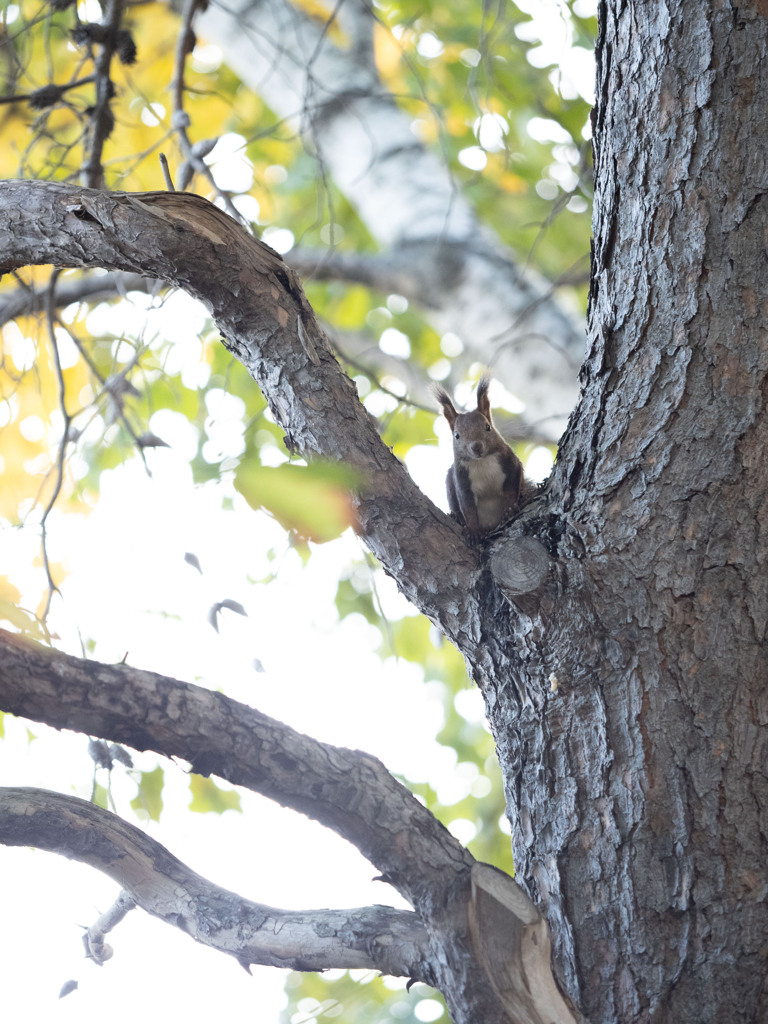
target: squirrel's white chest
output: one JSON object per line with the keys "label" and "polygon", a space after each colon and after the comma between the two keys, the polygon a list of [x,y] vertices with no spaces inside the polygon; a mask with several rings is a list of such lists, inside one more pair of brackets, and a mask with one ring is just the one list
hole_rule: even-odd
{"label": "squirrel's white chest", "polygon": [[465,463],[469,476],[471,487],[476,499],[482,496],[500,495],[504,484],[504,471],[497,453],[493,453],[478,459],[469,460]]}
{"label": "squirrel's white chest", "polygon": [[476,460],[469,460],[466,465],[471,487],[478,513],[480,524],[485,530],[499,525],[504,503],[502,492],[505,478],[500,458],[494,453]]}

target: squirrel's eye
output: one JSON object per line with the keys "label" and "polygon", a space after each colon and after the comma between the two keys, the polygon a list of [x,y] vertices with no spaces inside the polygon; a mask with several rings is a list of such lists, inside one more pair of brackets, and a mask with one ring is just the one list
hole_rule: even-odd
{"label": "squirrel's eye", "polygon": [[457,430],[454,434],[455,439],[459,439],[460,438],[460,434]]}
{"label": "squirrel's eye", "polygon": [[490,431],[491,429],[491,425],[487,423],[486,426],[486,431]]}

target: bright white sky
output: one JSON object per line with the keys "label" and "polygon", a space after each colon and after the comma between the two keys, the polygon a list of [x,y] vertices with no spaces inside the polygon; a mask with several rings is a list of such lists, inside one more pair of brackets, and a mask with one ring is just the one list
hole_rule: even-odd
{"label": "bright white sky", "polygon": [[[167,417],[160,434],[176,446],[147,452],[154,478],[149,480],[137,460],[103,476],[99,506],[88,519],[53,514],[50,521],[50,554],[72,567],[64,585],[65,602],[55,601],[52,623],[67,650],[79,654],[79,635],[97,640],[95,659],[129,663],[213,687],[323,740],[370,751],[394,771],[435,785],[444,804],[464,797],[468,787],[452,752],[433,742],[443,718],[438,690],[412,665],[376,655],[381,634],[357,616],[338,623],[333,600],[340,567],[361,555],[358,543],[351,535],[317,549],[306,570],[286,547],[283,531],[232,491],[235,512],[222,514],[220,487],[193,487],[182,434],[171,439],[172,423]],[[116,955],[101,969],[84,959],[80,935],[115,899],[119,887],[89,868],[43,852],[0,847],[3,907],[0,931],[0,997],[6,1021],[52,1020],[64,1024],[106,1019],[112,1024],[134,1024],[138,1020],[183,1020],[187,1024],[226,1020],[276,1024],[283,1003],[283,972],[255,967],[252,978],[236,963],[135,910],[110,936]],[[403,906],[395,891],[370,880],[376,871],[350,846],[325,829],[250,793],[241,794],[245,814],[189,814],[187,778],[179,766],[167,765],[164,815],[146,829],[191,867],[212,880],[251,899],[286,907],[354,906],[380,902]],[[6,720],[6,740],[0,744],[1,784],[39,786],[89,798],[93,771],[85,738],[33,725],[30,743],[25,722]],[[542,66],[560,59],[566,77],[588,91],[593,76],[581,52],[571,51],[557,0],[530,0],[518,4],[533,16],[526,38],[545,40],[535,54]],[[444,446],[416,450],[408,466],[420,487],[444,507],[442,480],[451,454]],[[0,529],[0,566],[16,583],[39,545],[36,532]],[[210,605],[229,597],[244,604],[248,618],[223,612],[218,636],[206,621]],[[394,618],[414,612],[379,573],[377,583],[384,608]],[[126,814],[136,788],[119,768],[112,774],[117,809]],[[459,699],[464,717],[482,720],[482,700],[468,682]],[[271,546],[286,552],[277,578],[267,586],[249,583],[273,569],[265,555]],[[195,338],[199,313],[177,322],[179,337]],[[79,990],[59,1002],[59,989],[70,978],[79,980]],[[135,767],[149,771],[158,763],[153,755],[138,755]],[[203,575],[183,561],[187,550],[198,555]],[[264,665],[264,674],[253,670],[254,657]],[[226,444],[226,416],[222,416],[222,444]],[[38,584],[28,578],[30,595]]]}
{"label": "bright white sky", "polygon": [[[448,803],[465,795],[468,783],[455,769],[455,755],[432,740],[443,719],[438,692],[412,664],[377,657],[381,634],[358,616],[338,622],[333,602],[339,567],[361,553],[352,535],[317,549],[306,570],[288,549],[278,578],[266,586],[246,582],[268,573],[267,548],[286,548],[283,531],[235,495],[235,512],[223,515],[215,486],[193,488],[187,461],[172,449],[149,452],[154,477],[150,481],[137,461],[104,475],[98,508],[88,518],[52,517],[51,558],[66,557],[74,569],[65,584],[66,605],[55,604],[54,624],[68,650],[78,653],[76,625],[84,636],[97,638],[96,659],[116,663],[127,653],[130,664],[207,684],[327,742],[364,749],[380,757],[393,771],[434,783]],[[136,911],[113,933],[114,957],[103,969],[83,960],[79,926],[92,923],[113,901],[118,887],[89,869],[46,853],[0,848],[6,927],[0,928],[2,999],[11,1020],[42,1019],[55,1011],[57,1021],[80,1021],[109,1007],[111,1024],[134,1023],[138,1013],[175,1014],[190,1022],[232,1018],[274,1021],[282,999],[280,972],[255,969],[256,982],[235,963]],[[180,767],[168,766],[165,808],[160,824],[148,823],[147,830],[199,873],[251,899],[285,907],[352,906],[375,902],[403,905],[394,891],[370,880],[376,872],[353,848],[326,830],[251,794],[243,793],[244,814],[189,815],[187,779]],[[84,738],[33,726],[38,739],[29,744],[25,722],[7,722],[7,738],[0,746],[0,777],[5,785],[35,785],[89,797],[93,770]],[[0,531],[0,561],[14,579],[14,563],[28,564],[34,532]],[[210,605],[227,597],[242,602],[249,618],[222,612],[218,636],[206,621]],[[378,580],[381,599],[393,617],[412,612],[388,580]],[[128,814],[135,788],[118,768],[112,783],[118,808]],[[468,685],[462,696],[462,714],[482,719],[480,694]],[[80,991],[57,1002],[59,988],[69,978],[79,979]],[[186,550],[199,556],[203,576],[183,561]],[[136,768],[153,769],[155,756],[138,755]],[[265,673],[252,669],[254,657],[263,662]]]}
{"label": "bright white sky", "polygon": [[[262,578],[269,569],[264,553],[269,546],[286,547],[283,531],[236,497],[235,513],[222,514],[215,487],[193,488],[187,463],[170,449],[151,452],[153,480],[134,462],[105,476],[98,508],[86,519],[55,517],[51,539],[51,557],[67,554],[74,570],[66,581],[66,607],[53,620],[69,650],[77,651],[75,623],[86,637],[99,638],[95,658],[116,663],[127,652],[130,663],[215,687],[325,741],[370,750],[397,772],[437,781],[456,761],[451,752],[430,743],[443,717],[438,695],[413,666],[375,655],[381,635],[358,616],[338,623],[333,602],[339,563],[360,552],[352,536],[318,549],[305,571],[288,550],[278,578],[266,586],[248,584],[245,577]],[[5,921],[14,925],[0,929],[3,1002],[12,1019],[43,1019],[54,1007],[60,1021],[81,1020],[109,1005],[113,1024],[149,1010],[160,1019],[161,1006],[187,1020],[227,1019],[226,1005],[234,1018],[269,1021],[262,990],[239,966],[135,912],[114,934],[115,958],[101,970],[83,961],[77,924],[90,924],[112,901],[118,888],[90,870],[46,854],[0,848]],[[397,902],[397,894],[369,881],[375,872],[351,847],[325,830],[248,793],[242,797],[247,814],[195,815],[184,811],[189,796],[183,771],[170,765],[166,778],[169,791],[160,825],[148,823],[147,830],[200,873],[252,899],[292,908]],[[5,785],[37,785],[89,797],[93,770],[83,738],[33,726],[40,739],[28,744],[25,724],[9,721],[6,741],[0,745],[0,775]],[[0,534],[0,558],[9,571],[33,537],[6,530]],[[248,619],[223,612],[218,636],[206,621],[209,606],[225,597],[240,601],[248,610]],[[115,771],[116,805],[125,812],[136,788]],[[69,976],[80,979],[81,991],[58,1004],[49,1002]],[[383,598],[399,616],[405,605],[385,584]],[[184,562],[185,550],[197,553],[204,575]],[[152,769],[157,759],[142,754],[136,767]],[[252,669],[254,657],[263,662],[265,673]]]}

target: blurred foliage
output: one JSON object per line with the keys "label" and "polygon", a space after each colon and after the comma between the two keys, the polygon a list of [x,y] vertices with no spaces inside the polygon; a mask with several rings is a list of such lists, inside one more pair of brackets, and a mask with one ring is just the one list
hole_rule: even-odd
{"label": "blurred foliage", "polygon": [[345,466],[323,462],[303,466],[287,465],[272,467],[255,464],[253,458],[246,456],[240,462],[235,473],[235,486],[253,509],[268,509],[286,530],[294,532],[300,537],[321,543],[337,537],[352,524],[353,516],[350,492],[357,482],[355,474]]}
{"label": "blurred foliage", "polygon": [[108,789],[98,783],[94,783],[91,798],[91,802],[107,811],[111,809]]}
{"label": "blurred foliage", "polygon": [[227,810],[241,811],[241,804],[240,795],[236,790],[223,788],[212,779],[192,773],[190,777],[190,790],[192,798],[189,805],[189,810],[198,813],[212,813],[221,814]]}
{"label": "blurred foliage", "polygon": [[[231,477],[253,507],[265,507],[291,532],[326,540],[350,522],[342,481],[323,467],[288,466],[281,433],[247,371],[230,357],[202,312],[179,294],[139,290],[70,304],[49,323],[42,312],[0,326],[0,523],[5,530],[40,529],[48,518],[72,512],[87,516],[97,500],[102,474],[129,459],[145,459],[176,416],[184,419],[191,442],[190,466],[197,484]],[[587,61],[596,27],[584,0],[521,0],[488,4],[467,0],[442,5],[428,0],[378,0],[374,50],[382,81],[411,118],[415,136],[440,153],[481,219],[533,269],[555,280],[571,272],[588,250],[590,203],[587,100],[574,88],[568,68]],[[346,198],[324,176],[292,127],[282,122],[226,67],[226,58],[200,41],[184,67],[190,141],[224,138],[206,159],[214,178],[228,157],[238,163],[242,188],[223,193],[269,242],[281,231],[304,247],[370,250],[376,246]],[[98,101],[93,77],[98,47],[76,45],[74,7],[37,0],[0,4],[0,175],[77,180],[89,146],[89,125]],[[335,602],[340,617],[359,614],[381,631],[380,654],[421,665],[426,680],[443,694],[444,724],[437,740],[456,754],[444,786],[404,779],[477,856],[512,872],[508,838],[500,827],[505,803],[492,739],[480,716],[466,714],[469,683],[462,659],[420,615],[387,620],[376,591],[377,570],[362,562],[341,569]],[[439,335],[402,297],[382,295],[355,283],[309,281],[306,292],[318,313],[333,329],[341,357],[388,443],[401,459],[417,445],[434,444],[435,412],[403,403],[410,371],[425,377],[446,362]],[[165,188],[157,154],[165,151],[174,170],[185,157],[172,123],[171,83],[179,21],[164,3],[128,6],[123,25],[137,47],[135,63],[112,59],[115,125],[103,151],[106,186],[128,190]],[[403,979],[360,978],[360,971],[290,976],[285,1021],[338,1019],[353,1022],[437,1020],[436,995],[420,984],[407,993]],[[0,623],[42,638],[52,590],[65,584],[66,568],[37,561],[36,588],[0,578]],[[192,774],[190,811],[239,809],[239,795]],[[163,768],[137,774],[136,815],[158,820],[163,804]],[[385,331],[399,332],[401,354],[391,358],[385,373],[368,366],[363,353],[384,347]],[[51,277],[49,268],[34,267],[5,279],[3,289],[41,289]],[[541,12],[560,41],[557,65],[537,35]],[[325,19],[332,6],[315,0],[294,0],[313,17]],[[190,187],[214,198],[209,180],[198,174]],[[95,16],[90,3],[77,6],[80,22]],[[584,283],[570,290],[573,301],[584,302]],[[344,37],[332,27],[329,39],[343,47]],[[303,558],[311,557],[312,541],[298,546]],[[97,786],[95,799],[106,807],[107,792]],[[68,86],[52,103],[51,85]],[[75,281],[80,275],[65,273],[59,283]]]}
{"label": "blurred foliage", "polygon": [[138,817],[155,821],[159,821],[163,806],[162,794],[164,783],[164,769],[159,764],[154,770],[139,772],[135,780],[137,784],[137,794],[130,804]]}
{"label": "blurred foliage", "polygon": [[421,1024],[425,1021],[449,1021],[443,998],[438,991],[420,983],[406,989],[407,979],[385,978],[366,970],[330,971],[323,974],[299,974],[293,971],[288,977],[285,988],[290,1002],[281,1018],[282,1024],[300,1024],[312,1021],[369,1024]]}
{"label": "blurred foliage", "polygon": [[[191,464],[198,482],[218,478],[229,458],[260,466],[262,446],[268,446],[272,466],[283,442],[249,376],[218,344],[215,331],[200,323],[196,357],[187,343],[185,358],[198,361],[194,371],[180,369],[179,343],[162,314],[169,298],[136,292],[124,297],[72,304],[50,328],[41,313],[3,325],[0,367],[0,424],[3,429],[0,515],[11,524],[33,523],[51,505],[86,515],[96,500],[101,474],[128,458],[143,456],[158,435],[148,427],[152,415],[165,408],[184,415],[197,432],[198,447]],[[469,0],[447,7],[416,1],[377,5],[376,54],[381,78],[411,117],[417,137],[438,148],[482,218],[531,264],[553,278],[566,273],[587,251],[589,189],[582,133],[588,117],[587,103],[553,66],[547,76],[526,57],[537,50],[531,2],[490,7]],[[242,210],[267,234],[283,228],[304,245],[364,250],[374,245],[347,200],[325,179],[291,127],[280,122],[202,42],[185,64],[186,101],[193,141],[226,137],[228,150],[247,168]],[[0,112],[0,175],[77,179],[87,146],[87,124],[98,98],[93,78],[96,47],[73,42],[73,7],[27,0],[0,4],[0,66],[4,74]],[[131,8],[123,24],[136,46],[136,62],[111,61],[116,126],[103,151],[108,186],[135,190],[164,187],[157,156],[162,146],[174,168],[184,157],[173,129],[168,84],[173,77],[178,20],[163,3]],[[308,282],[307,291],[316,309],[338,333],[341,356],[351,373],[366,381],[367,403],[381,415],[384,436],[399,458],[433,434],[429,413],[411,414],[395,401],[378,402],[379,386],[400,395],[404,388],[391,371],[379,377],[345,351],[344,334],[365,336],[374,347],[391,328],[408,341],[406,361],[428,370],[445,361],[437,334],[404,300],[392,311],[384,297],[359,284]],[[241,438],[218,454],[210,406],[217,389],[239,399]],[[586,51],[595,24],[552,0],[552,12],[562,25],[564,52]],[[29,268],[14,276],[16,285],[39,289],[49,277],[47,268]],[[540,141],[528,132],[533,118],[554,127],[558,142]],[[54,582],[42,578],[38,614],[48,606],[43,591]],[[67,87],[55,103],[44,95],[52,86]],[[467,166],[467,154],[485,161],[481,171]],[[192,185],[210,194],[209,184],[199,175]],[[216,175],[217,149],[207,159]],[[317,534],[328,536],[328,523],[319,523]],[[80,6],[81,22],[92,11]],[[327,8],[315,2],[313,16]]]}

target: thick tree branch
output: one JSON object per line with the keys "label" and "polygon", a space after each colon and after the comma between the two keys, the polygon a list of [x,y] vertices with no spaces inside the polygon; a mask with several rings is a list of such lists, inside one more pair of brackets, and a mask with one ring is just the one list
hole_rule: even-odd
{"label": "thick tree branch", "polygon": [[468,872],[474,859],[406,788],[396,781],[378,760],[364,753],[324,744],[219,693],[125,665],[108,665],[82,661],[0,630],[0,709],[59,728],[68,728],[190,762],[195,773],[218,776],[262,794],[318,820],[353,843],[412,905],[443,899],[456,880]]}
{"label": "thick tree branch", "polygon": [[286,429],[286,443],[292,452],[345,461],[360,473],[356,527],[404,593],[471,657],[483,638],[466,628],[475,599],[473,589],[480,572],[480,552],[462,543],[458,528],[419,491],[405,469],[378,436],[376,425],[357,398],[353,384],[341,370],[303,292],[298,277],[272,249],[249,234],[224,213],[198,196],[176,193],[113,194],[42,181],[0,181],[0,273],[30,264],[51,263],[57,266],[104,267],[164,279],[184,289],[205,303],[222,333],[224,344],[246,367],[262,389],[278,422]]}
{"label": "thick tree branch", "polygon": [[[143,750],[149,749],[190,761],[197,772],[219,775],[314,817],[351,841],[413,905],[429,941],[411,929],[411,917],[402,917],[404,942],[394,968],[376,968],[423,978],[446,993],[455,1022],[489,1021],[572,1024],[577,1017],[565,1003],[552,974],[547,929],[541,915],[516,882],[487,865],[480,865],[448,832],[376,759],[360,752],[322,744],[216,692],[123,665],[95,664],[65,655],[0,630],[0,709],[60,728],[74,728]],[[43,803],[43,815],[27,814],[24,796],[13,806],[15,822],[21,815],[26,830],[6,826],[0,802],[0,841],[41,846],[84,859],[110,874],[146,909],[184,927],[191,934],[246,961],[294,966],[293,955],[305,970],[328,966],[329,949],[341,958],[335,966],[353,966],[344,958],[363,947],[373,959],[382,959],[370,947],[371,935],[381,936],[379,917],[368,928],[366,911],[325,919],[321,928],[316,915],[286,915],[281,948],[267,948],[246,929],[247,945],[239,948],[229,929],[241,901],[230,894],[199,888],[209,886],[160,848],[142,846],[142,833],[116,818],[117,838],[99,833],[95,842],[88,814],[96,814],[102,830],[111,815],[94,807],[55,826],[54,833],[37,825],[66,804]],[[148,903],[158,872],[183,888],[182,906]],[[277,920],[271,907],[253,911],[272,918],[259,925],[271,933]],[[331,921],[331,946],[316,943]],[[396,918],[386,919],[387,935],[395,935]],[[354,934],[337,949],[338,931]],[[361,935],[353,930],[359,914],[365,927]],[[211,907],[213,924],[199,914]],[[83,847],[79,846],[84,821],[87,825]],[[303,956],[305,940],[311,955]]]}
{"label": "thick tree branch", "polygon": [[0,788],[0,841],[9,846],[33,846],[89,864],[118,882],[140,908],[189,934],[194,940],[235,957],[242,965],[259,964],[304,970],[321,970],[331,968],[366,968],[430,982],[428,934],[415,913],[380,906],[347,910],[286,911],[250,901],[218,886],[191,870],[154,839],[118,816],[84,800],[61,794],[28,788]]}

